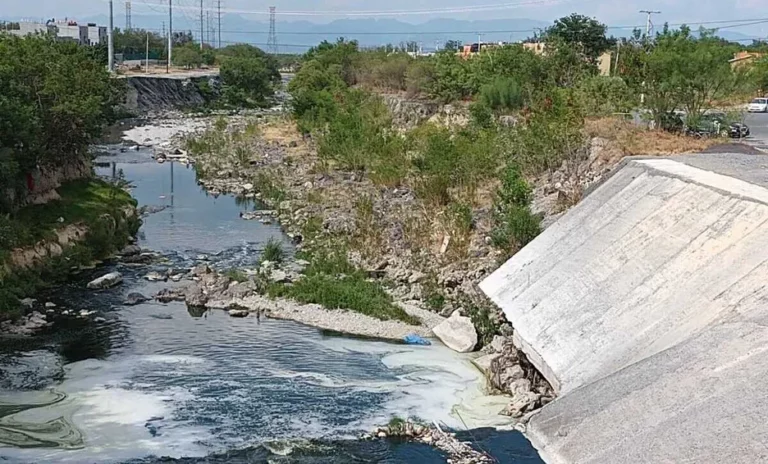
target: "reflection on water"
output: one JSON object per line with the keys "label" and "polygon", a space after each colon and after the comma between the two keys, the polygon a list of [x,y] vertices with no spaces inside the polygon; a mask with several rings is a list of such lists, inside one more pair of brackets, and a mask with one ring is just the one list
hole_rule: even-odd
{"label": "reflection on water", "polygon": [[[243,221],[238,213],[254,208],[252,201],[240,200],[224,195],[216,197],[209,195],[197,184],[194,169],[179,163],[169,162],[161,164],[152,163],[119,164],[119,168],[136,187],[132,192],[140,205],[161,206],[167,207],[163,211],[153,214],[142,229],[143,245],[159,251],[179,251],[193,248],[206,253],[217,252],[251,242],[265,242],[271,237],[283,239],[279,225],[266,225],[253,221]],[[112,168],[98,168],[97,173],[108,176],[112,175]]]}
{"label": "reflection on water", "polygon": [[[48,392],[42,392],[29,395],[31,403],[19,403],[17,398],[13,403],[4,402],[0,394],[0,446],[10,446],[20,448],[54,448],[75,449],[84,447],[83,436],[70,419],[60,416],[45,421],[45,409],[65,400],[67,395],[52,390]],[[23,417],[29,417],[31,420],[24,420]]]}

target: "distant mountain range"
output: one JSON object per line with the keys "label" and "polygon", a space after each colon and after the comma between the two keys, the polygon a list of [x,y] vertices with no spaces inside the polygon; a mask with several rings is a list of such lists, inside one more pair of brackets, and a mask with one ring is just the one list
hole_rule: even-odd
{"label": "distant mountain range", "polygon": [[[397,45],[408,42],[417,42],[426,50],[431,50],[451,39],[466,43],[477,42],[478,38],[484,42],[510,42],[526,40],[552,23],[531,19],[515,18],[516,19],[480,20],[435,19],[419,24],[412,24],[392,19],[344,19],[322,24],[305,21],[278,21],[276,25],[279,50],[283,53],[302,53],[312,46],[324,40],[333,41],[340,37],[357,40],[362,47],[382,46],[388,44]],[[265,21],[253,21],[237,15],[224,15],[222,19],[222,45],[245,42],[265,48],[268,41],[269,24]],[[162,32],[166,19],[163,15],[135,15],[131,18],[133,27]],[[174,30],[191,30],[196,37],[200,34],[200,24],[185,13],[174,15]],[[728,30],[717,34],[726,39],[747,44],[754,36]],[[608,34],[619,37],[632,35],[632,29],[610,29]],[[84,22],[108,23],[108,17],[101,15],[81,19]],[[125,22],[124,15],[115,15],[115,27],[123,27]],[[217,37],[206,30],[206,41],[215,44]],[[211,17],[211,25],[215,26],[215,19]]]}

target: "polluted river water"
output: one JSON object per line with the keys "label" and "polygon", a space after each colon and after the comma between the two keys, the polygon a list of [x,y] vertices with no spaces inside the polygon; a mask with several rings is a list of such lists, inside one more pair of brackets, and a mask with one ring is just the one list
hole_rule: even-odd
{"label": "polluted river water", "polygon": [[[39,297],[64,309],[95,311],[105,322],[60,317],[52,328],[31,340],[0,338],[0,460],[13,463],[42,462],[64,463],[151,462],[162,457],[183,458],[183,462],[446,462],[440,451],[423,445],[389,440],[360,441],[355,438],[396,416],[426,419],[459,430],[510,424],[496,413],[504,406],[504,398],[484,395],[484,380],[467,356],[456,353],[436,341],[432,346],[411,346],[335,335],[289,321],[252,318],[236,319],[221,311],[189,312],[183,303],[158,304],[152,301],[128,308],[121,303],[129,292],[151,295],[168,284],[148,282],[141,277],[150,270],[185,269],[204,262],[217,269],[256,265],[262,248],[270,238],[281,240],[289,253],[292,247],[277,225],[239,219],[239,213],[250,207],[229,196],[211,197],[198,186],[193,168],[177,163],[157,164],[151,157],[151,148],[125,152],[126,143],[106,146],[97,161],[99,176],[122,176],[133,184],[132,193],[140,204],[165,208],[144,218],[138,244],[168,258],[162,265],[136,269],[113,262],[75,278],[69,285]],[[521,433],[480,430],[472,437],[487,446],[500,462],[532,463],[541,461]],[[87,280],[115,269],[126,278],[121,288],[95,292],[84,289]]]}

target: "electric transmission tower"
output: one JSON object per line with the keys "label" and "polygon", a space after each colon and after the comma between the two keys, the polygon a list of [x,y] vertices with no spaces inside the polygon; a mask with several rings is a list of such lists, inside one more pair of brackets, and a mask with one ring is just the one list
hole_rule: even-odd
{"label": "electric transmission tower", "polygon": [[270,15],[270,25],[268,41],[267,43],[268,53],[274,54],[278,54],[278,49],[276,29],[275,24],[275,15],[276,7],[272,6],[273,7],[269,7]]}
{"label": "electric transmission tower", "polygon": [[125,3],[125,14],[126,20],[125,27],[126,31],[130,31],[132,28],[131,6],[131,2],[132,1],[128,0]]}
{"label": "electric transmission tower", "polygon": [[217,30],[218,37],[217,38],[218,49],[222,47],[221,40],[221,25],[222,21],[221,10],[221,0],[218,0],[217,3],[218,8],[217,17],[218,21]]}

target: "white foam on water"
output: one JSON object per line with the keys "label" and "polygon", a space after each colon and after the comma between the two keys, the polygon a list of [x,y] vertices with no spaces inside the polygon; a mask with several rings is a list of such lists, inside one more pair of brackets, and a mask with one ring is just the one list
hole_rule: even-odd
{"label": "white foam on water", "polygon": [[384,391],[392,393],[390,399],[373,414],[353,425],[365,430],[386,424],[392,417],[417,418],[440,422],[457,429],[507,425],[513,422],[507,417],[498,414],[509,402],[508,396],[490,396],[487,392],[485,376],[471,363],[470,355],[457,353],[438,342],[430,346],[398,345],[337,337],[323,339],[322,344],[327,348],[342,352],[371,353],[381,355],[381,362],[387,367],[397,373],[398,380],[386,382],[367,382],[348,386],[364,391]]}
{"label": "white foam on water", "polygon": [[[182,387],[167,388],[159,392],[137,389],[138,385],[129,381],[130,375],[136,368],[147,363],[163,363],[172,366],[201,364],[199,358],[180,356],[133,356],[107,361],[91,359],[67,365],[67,379],[54,390],[68,395],[65,400],[55,404],[23,411],[10,417],[15,421],[37,424],[63,417],[82,433],[84,444],[82,449],[53,449],[44,451],[40,449],[3,449],[0,455],[25,462],[40,462],[44,453],[44,462],[117,462],[150,455],[178,457],[206,455],[211,451],[197,442],[213,438],[209,430],[202,427],[172,421],[175,407],[194,397],[193,393]],[[53,396],[22,394],[15,397],[3,396],[2,401],[19,404],[38,404]],[[150,429],[156,430],[156,437],[150,433]]]}

